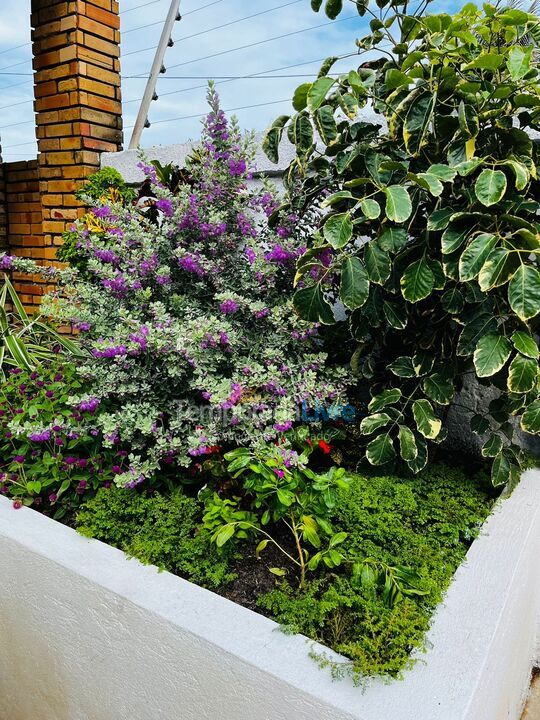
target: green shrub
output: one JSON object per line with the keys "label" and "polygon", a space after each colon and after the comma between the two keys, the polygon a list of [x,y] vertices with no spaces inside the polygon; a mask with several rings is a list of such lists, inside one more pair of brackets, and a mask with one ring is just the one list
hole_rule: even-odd
{"label": "green shrub", "polygon": [[[467,377],[498,392],[484,413],[467,406],[471,431],[483,438],[482,456],[492,459],[492,479],[495,486],[517,482],[525,459],[515,443],[516,418],[524,432],[540,435],[539,345],[540,290],[539,251],[540,144],[533,134],[540,129],[540,75],[536,51],[540,37],[538,15],[512,8],[508,2],[468,3],[455,15],[426,13],[432,0],[413,4],[403,0],[357,0],[358,14],[370,16],[370,34],[355,41],[358,51],[351,71],[334,79],[329,73],[338,57],[328,58],[314,82],[302,84],[294,93],[294,116],[279,116],[270,129],[263,144],[269,158],[277,161],[279,142],[285,130],[297,150],[286,177],[290,193],[285,212],[298,215],[297,229],[310,235],[304,255],[299,258],[294,306],[303,319],[334,326],[332,332],[342,336],[334,345],[350,347],[352,368],[373,397],[360,427],[365,456],[372,465],[385,466],[399,458],[417,473],[426,466],[432,446],[443,441],[447,434],[446,409],[453,404]],[[345,6],[341,0],[328,0],[324,6],[328,16],[335,18]],[[381,123],[364,122],[362,109],[369,106]],[[319,11],[322,0],[313,0],[312,7]],[[310,233],[315,218],[320,228]]]}
{"label": "green shrub", "polygon": [[348,534],[342,548],[351,558],[370,559],[396,567],[405,567],[417,572],[424,595],[408,596],[393,604],[386,603],[380,589],[345,571],[310,584],[305,592],[300,593],[283,582],[279,588],[261,597],[259,603],[272,617],[295,632],[300,632],[327,645],[348,658],[350,662],[343,665],[330,663],[335,673],[350,671],[357,680],[364,676],[377,675],[397,676],[410,662],[412,648],[422,647],[432,614],[492,506],[493,497],[486,474],[467,475],[463,470],[435,465],[415,478],[356,475],[349,489],[341,494],[333,520],[334,529]]}
{"label": "green shrub", "polygon": [[82,535],[95,538],[118,548],[146,564],[152,564],[172,572],[203,587],[214,588],[226,585],[233,577],[227,570],[228,563],[226,554],[217,550],[210,544],[209,536],[197,528],[201,523],[201,506],[199,502],[178,492],[166,497],[158,493],[147,495],[114,486],[100,491],[82,507],[77,517],[77,529]]}

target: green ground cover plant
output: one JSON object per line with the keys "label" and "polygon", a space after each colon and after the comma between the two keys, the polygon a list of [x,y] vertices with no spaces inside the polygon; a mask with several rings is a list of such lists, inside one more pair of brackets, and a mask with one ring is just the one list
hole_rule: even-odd
{"label": "green ground cover plant", "polygon": [[[77,528],[84,534],[120,548],[145,563],[152,563],[236,600],[240,591],[253,600],[252,607],[270,616],[290,632],[300,632],[343,654],[345,662],[336,664],[323,657],[316,658],[323,665],[330,665],[335,676],[350,674],[359,682],[371,675],[395,677],[410,664],[412,650],[421,648],[434,610],[495,500],[487,472],[470,473],[444,465],[435,465],[414,477],[351,474],[349,486],[339,491],[329,517],[336,532],[343,534],[340,563],[331,568],[324,565],[308,575],[302,589],[294,579],[297,571],[293,563],[284,563],[281,552],[267,559],[265,553],[256,552],[254,538],[237,536],[220,549],[212,539],[212,529],[202,528],[205,502],[179,493],[141,493],[114,487],[101,489],[77,514]],[[276,522],[267,527],[291,551],[294,546]],[[260,568],[239,579],[235,576],[239,568],[252,561]],[[276,557],[288,571],[278,578],[270,574]],[[264,578],[273,578],[269,587]]]}

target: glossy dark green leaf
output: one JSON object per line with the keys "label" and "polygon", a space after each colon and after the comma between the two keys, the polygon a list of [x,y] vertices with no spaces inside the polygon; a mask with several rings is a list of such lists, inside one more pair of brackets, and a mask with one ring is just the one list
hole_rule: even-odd
{"label": "glossy dark green leaf", "polygon": [[319,285],[318,284],[297,291],[293,297],[293,303],[296,310],[303,319],[313,322],[320,322],[324,324],[333,324],[335,320],[332,308],[325,298]]}
{"label": "glossy dark green leaf", "polygon": [[366,456],[370,464],[376,466],[383,465],[395,459],[395,451],[392,440],[386,433],[378,436],[367,445],[366,450]]}
{"label": "glossy dark green leaf", "polygon": [[516,272],[510,281],[508,287],[508,299],[511,307],[521,320],[529,320],[536,316],[540,311],[540,274],[536,268],[528,265],[521,265]]}
{"label": "glossy dark green leaf", "polygon": [[412,204],[410,196],[406,188],[399,185],[395,185],[384,188],[384,192],[386,196],[386,215],[389,220],[398,223],[403,223],[412,215]]}
{"label": "glossy dark green leaf", "polygon": [[411,357],[405,356],[401,356],[394,361],[388,365],[388,369],[394,374],[399,377],[406,378],[411,378],[416,377],[416,372],[414,368],[413,362]]}
{"label": "glossy dark green leaf", "polygon": [[530,335],[522,331],[515,331],[511,338],[515,348],[523,355],[536,360],[540,357],[540,353],[536,340]]}
{"label": "glossy dark green leaf", "polygon": [[403,297],[411,303],[415,303],[427,297],[433,291],[435,279],[427,258],[423,258],[411,264],[404,272],[400,282]]}
{"label": "glossy dark green leaf", "polygon": [[426,141],[426,137],[429,131],[435,104],[435,95],[430,92],[425,92],[416,97],[409,108],[403,126],[403,136],[406,148],[409,153],[414,156],[418,154]]}
{"label": "glossy dark green leaf", "polygon": [[484,264],[498,241],[497,236],[487,233],[481,233],[473,238],[461,256],[459,263],[460,280],[464,281],[471,280],[477,277]]}
{"label": "glossy dark green leaf", "polygon": [[438,404],[443,405],[449,405],[454,396],[454,387],[451,380],[438,373],[436,373],[424,379],[423,384],[424,391],[429,398]]}
{"label": "glossy dark green leaf", "polygon": [[324,102],[327,94],[330,89],[335,83],[335,79],[327,76],[319,78],[312,84],[307,93],[307,106],[311,112],[315,112]]}
{"label": "glossy dark green leaf", "polygon": [[364,305],[369,295],[369,279],[365,268],[361,262],[357,257],[347,257],[344,261],[342,267],[341,274],[340,297],[344,305],[349,309],[354,310]]}
{"label": "glossy dark green leaf", "polygon": [[473,356],[477,377],[490,377],[500,371],[509,359],[512,350],[512,346],[506,337],[497,333],[490,333],[480,338]]}
{"label": "glossy dark green leaf", "polygon": [[414,401],[412,408],[415,421],[419,432],[427,439],[433,440],[437,438],[442,428],[442,422],[435,414],[431,403],[425,399]]}
{"label": "glossy dark green leaf", "polygon": [[304,83],[297,88],[294,93],[292,102],[294,108],[297,112],[301,112],[303,110],[307,107],[307,96],[310,89],[311,89],[312,83]]}
{"label": "glossy dark green leaf", "polygon": [[454,287],[445,292],[441,299],[441,303],[446,312],[453,314],[458,314],[463,310],[465,303],[461,290],[457,287]]}
{"label": "glossy dark green leaf", "polygon": [[389,252],[396,253],[406,245],[408,237],[406,229],[401,227],[386,227],[378,239],[378,244],[384,251]]}
{"label": "glossy dark green leaf", "polygon": [[363,418],[360,424],[360,430],[362,434],[367,435],[371,434],[382,427],[386,426],[392,422],[392,418],[387,413],[379,412]]}
{"label": "glossy dark green leaf", "polygon": [[537,383],[538,379],[538,360],[526,357],[522,355],[517,355],[512,361],[509,367],[508,382],[508,390],[513,393],[519,393],[517,394],[527,393],[533,390]]}
{"label": "glossy dark green leaf", "polygon": [[503,442],[501,436],[497,434],[492,434],[487,440],[484,444],[481,450],[482,457],[488,457],[493,458],[499,454],[503,448]]}
{"label": "glossy dark green leaf", "polygon": [[484,169],[476,181],[474,188],[477,199],[486,207],[490,207],[500,202],[506,193],[507,187],[507,178],[503,171],[498,170]]}
{"label": "glossy dark green leaf", "polygon": [[389,325],[395,329],[402,330],[407,326],[408,318],[408,313],[404,303],[397,300],[391,300],[389,299],[384,301],[383,308],[384,313]]}
{"label": "glossy dark green leaf", "polygon": [[275,120],[267,132],[263,141],[263,150],[267,156],[272,162],[277,163],[279,159],[279,146],[285,125],[286,125],[290,118],[288,115],[282,115]]}
{"label": "glossy dark green leaf", "polygon": [[347,212],[330,216],[325,223],[323,227],[323,234],[328,243],[335,249],[339,249],[345,246],[351,240],[353,233],[353,226],[350,214]]}
{"label": "glossy dark green leaf", "polygon": [[453,208],[443,208],[433,212],[429,217],[427,227],[429,231],[445,230],[448,226],[450,222],[450,218],[454,215],[455,211]]}
{"label": "glossy dark green leaf", "polygon": [[410,462],[414,461],[418,455],[418,448],[416,443],[415,436],[411,429],[404,425],[400,425],[399,428],[398,438],[400,447],[400,453],[403,460]]}
{"label": "glossy dark green leaf", "polygon": [[530,404],[525,411],[522,416],[520,425],[523,430],[532,434],[540,434],[540,400],[536,400]]}
{"label": "glossy dark green leaf", "polygon": [[364,256],[365,264],[369,279],[376,284],[383,285],[387,280],[391,272],[391,263],[390,258],[387,253],[379,247],[377,243],[371,242],[366,245]]}
{"label": "glossy dark green leaf", "polygon": [[334,111],[332,107],[328,105],[323,105],[315,113],[314,118],[318,133],[325,144],[330,145],[337,139],[338,135],[337,126],[334,117]]}
{"label": "glossy dark green leaf", "polygon": [[402,398],[402,391],[398,388],[391,388],[384,391],[378,395],[372,398],[368,406],[368,410],[372,413],[378,412],[389,405],[395,404]]}

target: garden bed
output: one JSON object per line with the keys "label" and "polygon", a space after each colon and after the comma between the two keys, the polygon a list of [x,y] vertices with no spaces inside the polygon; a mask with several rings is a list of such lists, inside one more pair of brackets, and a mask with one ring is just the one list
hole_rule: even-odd
{"label": "garden bed", "polygon": [[401,681],[372,681],[362,691],[348,680],[336,683],[308,657],[310,649],[320,653],[326,649],[308,644],[302,637],[284,635],[274,622],[168,573],[127,560],[124,554],[97,541],[84,539],[74,531],[27,508],[14,512],[9,500],[0,499],[0,672],[1,720],[30,717],[34,720],[53,720],[178,718],[180,712],[184,720],[218,717],[237,720],[289,719],[348,720],[435,718],[489,720],[518,718],[527,692],[530,669],[537,657],[536,637],[539,605],[538,559],[540,531],[539,472],[529,470],[511,497],[499,504],[471,548],[436,616],[428,637],[429,650]]}

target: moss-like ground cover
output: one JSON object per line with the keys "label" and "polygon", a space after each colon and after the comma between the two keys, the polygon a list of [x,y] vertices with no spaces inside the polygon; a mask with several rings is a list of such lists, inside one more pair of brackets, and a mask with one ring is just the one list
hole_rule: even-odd
{"label": "moss-like ground cover", "polygon": [[[300,632],[339,652],[352,662],[331,667],[337,675],[350,670],[357,680],[371,675],[396,676],[410,663],[411,650],[422,646],[433,613],[494,502],[493,490],[483,472],[473,474],[441,464],[432,467],[415,478],[354,474],[351,489],[340,496],[333,518],[335,528],[348,534],[345,544],[346,554],[350,561],[335,569],[320,573],[301,591],[285,578],[276,578],[268,573],[268,558],[255,562],[251,544],[219,550],[210,542],[208,533],[200,529],[203,508],[197,499],[177,493],[169,497],[158,493],[146,495],[116,488],[103,489],[81,509],[77,519],[78,531],[111,544],[146,563],[151,563],[234,599],[252,598],[248,605],[271,617],[293,632]],[[419,574],[418,586],[424,594],[403,596],[391,604],[385,599],[383,586],[351,571],[354,565],[366,560],[393,568],[406,568]],[[243,590],[239,594],[239,574]],[[256,594],[262,585],[264,592]]]}

